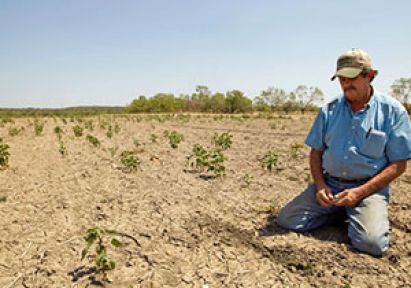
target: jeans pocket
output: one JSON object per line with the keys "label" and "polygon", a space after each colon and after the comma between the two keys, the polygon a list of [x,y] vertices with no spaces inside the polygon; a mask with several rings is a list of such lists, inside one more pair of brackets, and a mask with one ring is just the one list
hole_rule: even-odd
{"label": "jeans pocket", "polygon": [[369,133],[367,135],[363,146],[361,150],[361,153],[369,157],[374,158],[379,158],[383,156],[383,153],[385,149],[386,139],[386,134],[382,131],[371,129]]}

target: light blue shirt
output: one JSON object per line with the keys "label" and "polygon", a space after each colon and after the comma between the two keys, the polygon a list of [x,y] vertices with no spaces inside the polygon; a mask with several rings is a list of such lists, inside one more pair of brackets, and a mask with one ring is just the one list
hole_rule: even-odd
{"label": "light blue shirt", "polygon": [[406,110],[398,101],[391,97],[374,92],[370,100],[364,108],[356,113],[352,112],[350,104],[342,96],[323,107],[317,116],[313,125],[304,143],[317,150],[323,151],[322,158],[323,169],[332,176],[347,179],[364,179],[372,177],[378,173],[392,161],[411,159],[411,124]]}

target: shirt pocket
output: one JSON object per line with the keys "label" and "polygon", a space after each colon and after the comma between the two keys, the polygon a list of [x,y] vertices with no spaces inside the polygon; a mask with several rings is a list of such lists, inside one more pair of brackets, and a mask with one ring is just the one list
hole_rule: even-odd
{"label": "shirt pocket", "polygon": [[361,150],[361,153],[369,157],[374,158],[379,158],[383,156],[383,153],[385,149],[386,141],[386,133],[382,131],[372,129],[371,128],[369,132],[367,132],[365,141]]}

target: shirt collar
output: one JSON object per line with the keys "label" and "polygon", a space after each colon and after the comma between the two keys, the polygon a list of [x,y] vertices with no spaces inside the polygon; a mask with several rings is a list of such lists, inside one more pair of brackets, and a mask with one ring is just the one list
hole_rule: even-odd
{"label": "shirt collar", "polygon": [[[371,85],[370,84],[371,92],[369,101],[365,104],[364,108],[357,112],[364,111],[365,111],[369,109],[374,101],[375,101],[374,90],[373,86]],[[345,104],[345,105],[351,112],[351,114],[354,114],[351,109],[351,105],[350,104],[346,99],[343,93],[343,100]]]}

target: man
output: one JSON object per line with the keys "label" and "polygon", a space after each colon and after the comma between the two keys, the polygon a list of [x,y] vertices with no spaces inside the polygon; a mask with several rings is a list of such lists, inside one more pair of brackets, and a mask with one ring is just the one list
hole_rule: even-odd
{"label": "man", "polygon": [[331,81],[338,77],[343,95],[321,109],[304,143],[311,147],[310,158],[310,166],[314,184],[309,185],[306,190],[290,202],[280,211],[277,221],[280,226],[297,231],[308,231],[329,223],[334,216],[343,213],[348,219],[348,235],[354,248],[375,256],[380,256],[388,249],[389,237],[388,204],[389,200],[389,184],[406,170],[407,160],[411,158],[411,127],[408,115],[403,106],[393,98],[375,92],[371,83],[378,72],[372,68],[369,55],[361,49],[353,49],[341,55],[337,61],[337,70]]}

